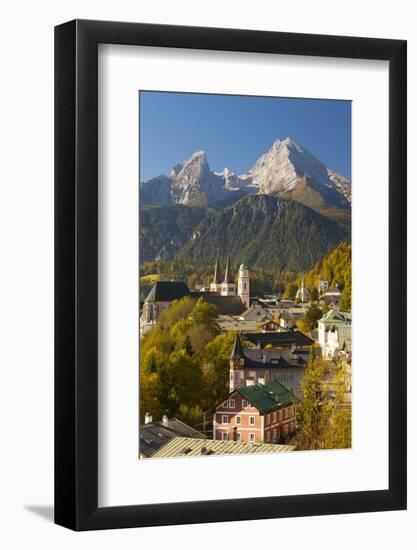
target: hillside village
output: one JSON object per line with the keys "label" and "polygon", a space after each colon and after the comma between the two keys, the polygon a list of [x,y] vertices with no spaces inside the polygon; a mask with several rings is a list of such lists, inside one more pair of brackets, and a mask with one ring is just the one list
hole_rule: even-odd
{"label": "hillside village", "polygon": [[140,432],[139,451],[142,458],[294,451],[312,449],[347,448],[351,446],[351,181],[327,166],[305,148],[289,137],[275,140],[245,173],[239,175],[227,168],[217,171],[211,170],[206,152],[198,150],[167,173],[140,183]]}
{"label": "hillside village", "polygon": [[[351,312],[340,304],[351,302],[343,298],[343,290],[326,279],[315,279],[315,287],[311,287],[312,273],[301,274],[296,291],[292,298],[276,294],[257,296],[251,292],[251,274],[249,266],[244,262],[236,269],[228,256],[223,262],[215,260],[210,285],[190,289],[184,281],[157,280],[141,305],[140,318],[141,362],[141,396],[139,453],[141,458],[151,458],[290,451],[317,448],[350,447],[351,387]],[[319,416],[322,424],[318,431],[312,423],[313,416]]]}

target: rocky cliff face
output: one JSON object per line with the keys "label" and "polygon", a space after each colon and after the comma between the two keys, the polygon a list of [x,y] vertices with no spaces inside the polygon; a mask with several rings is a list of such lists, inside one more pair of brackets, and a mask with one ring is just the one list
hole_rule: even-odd
{"label": "rocky cliff face", "polygon": [[214,172],[210,169],[206,153],[202,151],[195,152],[189,159],[173,168],[169,176],[159,176],[141,184],[141,199],[143,204],[159,204],[163,205],[175,203],[189,205],[223,207],[237,201],[245,194],[258,193],[276,196],[297,201],[318,211],[333,209],[350,210],[351,184],[348,179],[329,169],[312,154],[289,138],[282,140],[277,139],[266,153],[260,157],[252,168],[246,174],[238,175],[226,168],[221,172]]}

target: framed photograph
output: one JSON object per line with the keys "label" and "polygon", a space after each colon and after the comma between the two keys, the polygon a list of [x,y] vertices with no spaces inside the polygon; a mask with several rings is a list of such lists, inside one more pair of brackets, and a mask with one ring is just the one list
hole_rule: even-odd
{"label": "framed photograph", "polygon": [[55,522],[75,530],[87,530],[406,509],[406,41],[396,40],[76,20],[55,28]]}

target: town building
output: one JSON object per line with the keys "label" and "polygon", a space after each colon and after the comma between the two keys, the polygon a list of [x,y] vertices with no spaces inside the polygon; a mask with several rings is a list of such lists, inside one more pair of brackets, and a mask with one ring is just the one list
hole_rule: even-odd
{"label": "town building", "polygon": [[217,405],[213,419],[213,439],[225,441],[235,441],[247,443],[279,443],[286,442],[296,429],[296,408],[293,394],[284,386],[276,381],[265,385],[259,384],[237,388],[231,392],[228,398]]}
{"label": "town building", "polygon": [[260,324],[273,320],[273,315],[269,312],[267,307],[259,303],[255,302],[239,316],[239,320],[243,321],[252,322]]}
{"label": "town building", "polygon": [[321,301],[327,306],[338,306],[340,303],[342,297],[342,293],[338,285],[336,283],[335,287],[327,289],[324,293],[321,298]]}
{"label": "town building", "polygon": [[242,263],[239,268],[238,281],[238,293],[244,305],[249,309],[250,303],[250,281],[249,272],[247,267],[245,263]]}
{"label": "town building", "polygon": [[[261,347],[251,348],[243,348],[240,336],[237,335],[234,342],[230,357],[229,380],[229,389],[231,391],[251,385],[264,384],[274,381],[278,381],[284,384],[288,388],[292,390],[298,390],[301,379],[304,373],[312,352],[311,344],[297,347],[294,343],[287,346],[278,347],[267,349]],[[272,333],[267,335],[272,336]]]}
{"label": "town building", "polygon": [[153,458],[186,457],[230,455],[251,454],[260,454],[295,451],[295,447],[290,445],[286,445],[259,443],[247,443],[230,440],[214,440],[198,439],[183,437],[174,437],[150,457]]}
{"label": "town building", "polygon": [[293,307],[285,309],[280,312],[279,317],[280,326],[285,330],[289,330],[297,327],[297,323],[305,317],[309,308],[301,305],[297,307]]}
{"label": "town building", "polygon": [[230,264],[230,258],[228,257],[226,261],[225,275],[224,280],[221,285],[220,295],[225,296],[236,296],[236,285],[235,285],[231,267]]}
{"label": "town building", "polygon": [[327,359],[337,359],[339,352],[343,352],[348,355],[350,360],[351,348],[351,313],[334,308],[328,311],[318,322],[318,332],[319,342],[322,352],[323,357]]}
{"label": "town building", "polygon": [[304,277],[302,277],[301,285],[296,294],[296,299],[300,300],[302,303],[306,303],[310,301],[310,294],[309,290],[305,287]]}
{"label": "town building", "polygon": [[219,293],[221,292],[222,282],[220,272],[219,263],[217,259],[216,259],[214,271],[213,279],[210,285],[210,291],[213,292]]}
{"label": "town building", "polygon": [[329,283],[328,280],[319,280],[317,284],[317,288],[319,295],[320,296],[321,296],[327,291],[329,287]]}
{"label": "town building", "polygon": [[217,324],[222,332],[226,332],[230,331],[245,332],[252,332],[257,331],[266,332],[279,331],[283,330],[278,323],[269,319],[263,320],[262,321],[249,319],[242,319],[240,316],[236,317],[225,315],[219,315],[217,319]]}
{"label": "town building", "polygon": [[201,440],[207,440],[206,436],[175,417],[169,419],[165,414],[160,421],[153,421],[150,413],[145,413],[145,423],[140,426],[139,435],[139,454],[140,458],[147,458],[151,456],[175,437],[199,438]]}
{"label": "town building", "polygon": [[244,334],[245,339],[258,348],[264,349],[267,347],[277,349],[290,349],[306,355],[310,356],[314,344],[314,340],[300,331],[296,330],[292,331],[268,333],[263,332],[247,333]]}
{"label": "town building", "polygon": [[241,299],[237,294],[223,295],[221,293],[209,291],[191,291],[185,283],[178,281],[157,281],[154,285],[144,301],[140,318],[140,335],[142,338],[145,333],[158,324],[160,315],[167,310],[171,303],[174,301],[188,296],[193,299],[203,298],[206,302],[216,306],[218,310],[218,315],[234,316],[238,316],[244,312],[246,308]]}
{"label": "town building", "polygon": [[140,319],[140,335],[141,337],[158,323],[160,315],[167,310],[171,303],[175,300],[183,298],[190,295],[190,291],[188,287],[185,283],[178,281],[157,281],[153,286],[143,304],[142,313]]}

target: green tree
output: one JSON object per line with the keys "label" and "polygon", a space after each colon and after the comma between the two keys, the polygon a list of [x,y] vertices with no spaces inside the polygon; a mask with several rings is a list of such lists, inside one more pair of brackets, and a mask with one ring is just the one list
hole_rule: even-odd
{"label": "green tree", "polygon": [[326,399],[323,380],[325,365],[322,359],[314,357],[309,363],[301,383],[301,389],[303,396],[303,400],[297,407],[297,420],[299,431],[293,441],[299,450],[316,449],[349,448],[351,444],[351,408],[344,402],[349,378],[344,366],[340,367],[336,379],[335,399]]}
{"label": "green tree", "polygon": [[229,360],[230,354],[235,337],[235,332],[229,332],[220,334],[206,346],[205,350],[202,357],[203,373],[203,386],[202,403],[205,410],[211,408],[228,395],[229,381]]}
{"label": "green tree", "polygon": [[307,366],[306,371],[301,381],[301,389],[303,397],[303,402],[297,407],[297,421],[298,425],[301,430],[298,443],[298,448],[305,449],[325,449],[325,433],[330,420],[331,412],[331,408],[330,404],[324,400],[324,391],[322,381],[324,373],[324,361],[314,356]]}
{"label": "green tree", "polygon": [[318,301],[319,297],[319,295],[318,290],[316,286],[314,286],[312,291],[311,292],[311,301],[316,302]]}
{"label": "green tree", "polygon": [[285,298],[294,299],[296,295],[298,288],[298,287],[297,283],[291,282],[287,285],[287,286],[285,290],[284,295]]}
{"label": "green tree", "polygon": [[313,303],[309,308],[307,311],[305,319],[307,331],[311,331],[317,328],[317,324],[318,320],[322,317],[322,310],[316,305],[318,304]]}
{"label": "green tree", "polygon": [[193,354],[193,348],[192,348],[190,336],[187,334],[184,339],[184,342],[183,347],[189,357],[191,357]]}

